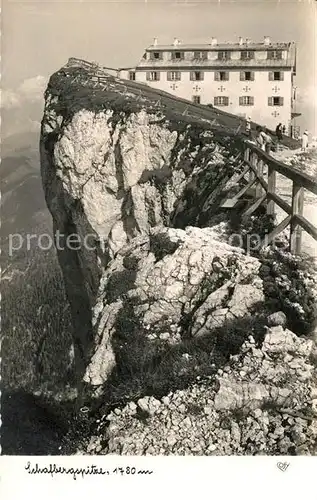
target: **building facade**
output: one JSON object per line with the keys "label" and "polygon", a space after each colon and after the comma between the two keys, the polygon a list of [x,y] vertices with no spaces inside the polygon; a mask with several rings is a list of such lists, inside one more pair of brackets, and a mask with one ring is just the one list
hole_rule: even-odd
{"label": "building facade", "polygon": [[156,38],[153,44],[147,48],[139,64],[134,68],[126,68],[119,70],[120,77],[144,83],[199,104],[211,105],[242,117],[250,116],[251,120],[273,129],[281,122],[289,134],[292,127],[292,114],[295,96],[293,81],[296,71],[296,47],[294,42],[280,43],[272,43],[267,36],[262,43],[255,43],[240,38],[238,43],[218,43],[216,39],[212,39],[210,44],[196,45],[183,45],[175,38],[173,45],[159,45]]}

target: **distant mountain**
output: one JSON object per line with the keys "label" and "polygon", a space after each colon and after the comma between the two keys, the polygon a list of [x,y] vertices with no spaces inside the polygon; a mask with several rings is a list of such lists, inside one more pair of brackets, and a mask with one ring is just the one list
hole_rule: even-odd
{"label": "distant mountain", "polygon": [[[19,449],[14,439],[17,434],[17,429],[25,429],[24,414],[34,412],[33,404],[25,404],[27,395],[39,391],[45,391],[49,384],[54,387],[58,383],[64,384],[64,377],[69,362],[67,358],[70,346],[70,320],[62,276],[58,264],[54,244],[47,250],[40,248],[38,236],[45,234],[52,237],[52,220],[46,205],[41,179],[39,152],[39,134],[26,130],[4,138],[2,145],[2,161],[0,166],[1,184],[1,252],[0,261],[2,272],[1,286],[3,295],[2,306],[2,332],[3,338],[2,351],[6,362],[2,369],[1,389],[7,398],[3,413],[3,426],[6,430],[6,439],[3,443],[5,453],[26,453],[29,447]],[[16,248],[10,252],[10,234]],[[27,235],[33,235],[27,246]],[[17,396],[13,391],[18,390]],[[20,241],[21,247],[17,248]]]}
{"label": "distant mountain", "polygon": [[11,136],[3,140],[2,148],[1,177],[2,195],[1,200],[2,222],[1,230],[2,242],[2,250],[1,261],[4,271],[8,266],[12,267],[12,258],[15,262],[24,256],[24,252],[16,252],[10,258],[9,253],[9,235],[18,233],[24,236],[28,234],[52,233],[52,226],[51,217],[46,206],[41,180],[38,145],[39,135],[33,132],[27,132]]}

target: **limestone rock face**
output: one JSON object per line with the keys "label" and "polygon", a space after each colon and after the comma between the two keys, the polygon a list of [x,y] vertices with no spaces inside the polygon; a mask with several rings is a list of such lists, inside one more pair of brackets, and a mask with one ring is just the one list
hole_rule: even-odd
{"label": "limestone rock face", "polygon": [[[208,127],[208,121],[183,118],[183,109],[173,109],[162,101],[160,109],[154,107],[151,95],[132,103],[130,92],[120,93],[120,80],[104,76],[102,85],[96,85],[86,69],[67,66],[51,77],[47,90],[40,145],[43,185],[48,206],[53,216],[54,228],[58,235],[57,249],[72,310],[76,367],[80,377],[96,385],[105,381],[116,363],[111,343],[120,311],[125,309],[127,300],[137,302],[135,313],[145,328],[152,328],[154,324],[162,326],[163,316],[177,324],[183,312],[190,314],[195,295],[205,277],[212,272],[212,263],[215,256],[227,258],[232,252],[230,248],[215,242],[208,230],[199,228],[208,225],[217,212],[223,189],[231,176],[236,151],[234,142],[216,136]],[[168,231],[152,232],[156,227],[174,227]],[[247,303],[241,314],[245,314],[251,304]],[[188,231],[186,226],[199,226]]]}
{"label": "limestone rock face", "polygon": [[[256,259],[244,255],[242,251],[216,239],[213,228],[199,228],[187,227],[186,230],[167,228],[154,228],[146,235],[134,239],[132,243],[121,248],[104,273],[100,285],[100,293],[95,309],[94,324],[96,328],[96,346],[94,354],[86,372],[85,380],[93,385],[99,385],[104,382],[114,366],[115,358],[112,346],[112,335],[124,335],[128,321],[134,320],[134,327],[151,341],[159,338],[174,343],[180,340],[178,332],[184,333],[183,322],[188,317],[187,336],[194,336],[207,334],[220,325],[219,311],[223,311],[226,304],[226,314],[222,315],[223,323],[242,317],[249,317],[255,304],[263,303],[264,297],[255,280],[259,264]],[[238,283],[247,277],[254,280],[256,284],[242,285]],[[219,267],[215,266],[221,259],[223,266]],[[232,295],[231,299],[225,294],[229,290]],[[246,286],[249,293],[243,293]]]}
{"label": "limestone rock face", "polygon": [[[47,203],[53,217],[57,250],[73,318],[73,337],[76,380],[89,391],[90,396],[101,396],[100,417],[94,424],[96,433],[83,451],[88,453],[225,455],[230,454],[315,454],[317,434],[316,348],[312,339],[300,338],[291,331],[292,319],[282,311],[278,287],[289,291],[292,287],[285,263],[273,262],[267,251],[256,258],[229,244],[230,227],[220,209],[221,202],[241,171],[239,141],[232,135],[223,134],[210,123],[209,112],[200,107],[199,116],[187,114],[189,104],[142,85],[126,83],[104,74],[100,79],[87,68],[69,64],[51,77],[47,90],[40,145],[43,184]],[[289,310],[302,321],[312,308],[308,282],[287,297]],[[301,295],[305,295],[305,310],[300,303]]]}

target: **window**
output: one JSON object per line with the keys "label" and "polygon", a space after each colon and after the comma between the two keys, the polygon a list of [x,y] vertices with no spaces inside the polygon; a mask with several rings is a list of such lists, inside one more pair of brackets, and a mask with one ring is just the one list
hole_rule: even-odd
{"label": "window", "polygon": [[271,50],[267,52],[267,58],[270,59],[277,60],[281,60],[282,58],[282,50]]}
{"label": "window", "polygon": [[201,97],[196,95],[192,97],[192,99],[193,103],[198,104],[202,103],[201,102]]}
{"label": "window", "polygon": [[241,51],[241,60],[250,60],[254,59],[254,51],[250,51],[244,50],[245,51]]}
{"label": "window", "polygon": [[175,51],[177,52],[172,52],[172,59],[176,60],[180,60],[184,59],[184,53],[179,51]]}
{"label": "window", "polygon": [[207,58],[207,51],[194,51],[194,59],[202,60],[206,60]]}
{"label": "window", "polygon": [[219,71],[214,73],[214,79],[220,81],[228,81],[229,79],[229,72],[223,71]]}
{"label": "window", "polygon": [[218,97],[214,97],[214,105],[217,106],[228,106],[229,104],[229,97],[223,96],[216,96]]}
{"label": "window", "polygon": [[202,81],[204,78],[204,73],[199,71],[194,71],[190,73],[190,80],[197,81]]}
{"label": "window", "polygon": [[244,72],[240,72],[240,81],[254,81],[254,72],[250,71],[242,71]]}
{"label": "window", "polygon": [[280,81],[284,80],[284,73],[281,71],[275,71],[273,72],[269,72],[269,80],[274,81]]}
{"label": "window", "polygon": [[135,80],[136,78],[136,73],[134,71],[130,71],[129,74],[129,80]]}
{"label": "window", "polygon": [[151,52],[150,55],[150,59],[153,60],[161,60],[162,58],[162,53],[160,52]]}
{"label": "window", "polygon": [[284,98],[279,96],[268,97],[268,105],[271,106],[283,106],[284,102]]}
{"label": "window", "polygon": [[229,60],[231,58],[231,54],[230,51],[219,51],[218,54],[218,60]]}
{"label": "window", "polygon": [[156,71],[149,71],[151,72],[147,72],[147,80],[152,81],[159,81],[160,79],[160,73]]}
{"label": "window", "polygon": [[167,80],[170,81],[177,81],[181,80],[181,72],[179,71],[168,71],[167,74]]}
{"label": "window", "polygon": [[143,55],[143,59],[147,59],[147,55],[145,52]]}
{"label": "window", "polygon": [[239,97],[239,105],[242,106],[250,106],[254,105],[254,97],[248,96],[243,96]]}

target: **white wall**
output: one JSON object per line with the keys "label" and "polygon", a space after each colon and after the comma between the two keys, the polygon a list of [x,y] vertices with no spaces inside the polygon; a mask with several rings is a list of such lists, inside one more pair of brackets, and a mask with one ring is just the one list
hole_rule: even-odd
{"label": "white wall", "polygon": [[[155,88],[164,90],[176,96],[191,100],[194,95],[199,95],[201,98],[201,104],[214,104],[214,96],[229,96],[229,106],[222,106],[221,109],[228,112],[240,115],[250,116],[252,120],[275,130],[276,125],[281,122],[288,129],[291,116],[291,70],[284,71],[284,81],[269,81],[269,71],[265,70],[258,70],[254,72],[255,77],[254,81],[240,81],[240,70],[230,70],[229,75],[229,81],[214,81],[214,71],[204,71],[204,81],[190,81],[190,70],[181,71],[181,81],[172,82],[167,80],[167,71],[160,71],[160,81],[148,81],[146,78],[146,71],[136,69],[136,81],[146,83]],[[239,97],[245,95],[254,96],[254,106],[239,106]],[[279,96],[284,97],[284,102],[283,106],[268,106],[268,97]],[[128,78],[128,72],[122,73],[122,78]],[[246,92],[246,88],[251,89]]]}

